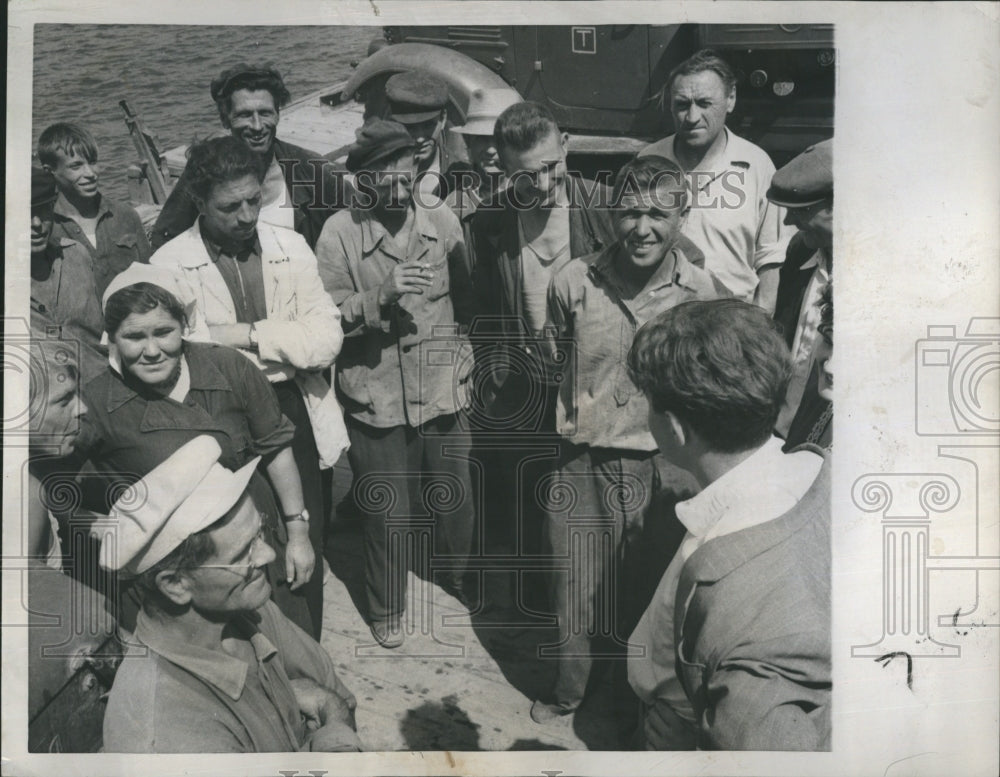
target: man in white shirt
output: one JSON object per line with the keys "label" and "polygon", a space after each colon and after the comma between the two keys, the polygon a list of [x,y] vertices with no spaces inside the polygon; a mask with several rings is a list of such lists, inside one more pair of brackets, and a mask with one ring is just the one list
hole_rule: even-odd
{"label": "man in white shirt", "polygon": [[785,222],[799,230],[788,246],[787,258],[781,270],[774,318],[780,324],[792,354],[793,373],[787,393],[775,426],[776,432],[786,440],[786,448],[805,441],[798,436],[790,436],[792,421],[803,402],[816,404],[816,380],[813,374],[814,352],[822,339],[819,334],[821,301],[824,291],[832,282],[833,194],[833,139],[809,147],[775,174],[767,194],[768,199],[787,208]]}
{"label": "man in white shirt", "polygon": [[765,195],[775,169],[766,151],[729,131],[724,123],[736,104],[736,77],[729,65],[711,50],[701,50],[675,68],[668,78],[662,97],[672,116],[675,133],[646,147],[639,155],[659,155],[677,162],[688,175],[692,206],[683,234],[705,253],[705,266],[738,298],[754,302],[770,312],[774,309],[777,278],[791,231],[782,228],[782,208],[769,202]]}
{"label": "man in white shirt", "polygon": [[771,432],[791,372],[787,350],[773,322],[758,307],[736,300],[684,303],[660,314],[638,332],[628,358],[629,372],[650,401],[649,427],[665,459],[692,472],[703,489],[697,496],[677,504],[676,513],[688,531],[629,642],[642,653],[629,659],[629,681],[644,704],[643,741],[648,749],[824,750],[830,747],[831,644],[830,619],[829,469],[819,449],[806,446],[786,454]]}

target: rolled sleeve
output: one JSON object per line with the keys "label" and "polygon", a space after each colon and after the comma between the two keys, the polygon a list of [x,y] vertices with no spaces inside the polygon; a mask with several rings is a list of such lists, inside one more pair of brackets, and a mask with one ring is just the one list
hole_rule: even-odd
{"label": "rolled sleeve", "polygon": [[789,240],[795,230],[783,224],[785,209],[772,203],[763,197],[759,205],[759,211],[761,215],[756,239],[753,268],[758,274],[762,269],[783,264]]}

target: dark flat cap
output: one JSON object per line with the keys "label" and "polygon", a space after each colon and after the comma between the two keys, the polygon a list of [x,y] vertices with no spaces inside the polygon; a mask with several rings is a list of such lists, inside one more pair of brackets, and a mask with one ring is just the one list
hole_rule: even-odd
{"label": "dark flat cap", "polygon": [[833,193],[833,138],[811,146],[789,162],[775,173],[766,196],[773,203],[780,206],[796,208],[815,205],[831,197]]}
{"label": "dark flat cap", "polygon": [[448,90],[446,84],[439,79],[423,71],[415,70],[398,73],[388,79],[385,86],[385,94],[388,101],[392,120],[405,124],[420,123],[437,117],[448,102]]}
{"label": "dark flat cap", "polygon": [[58,194],[54,176],[49,172],[41,168],[33,166],[31,178],[31,207],[39,206],[56,201]]}
{"label": "dark flat cap", "polygon": [[356,133],[356,142],[349,148],[346,165],[349,172],[356,173],[367,168],[374,163],[387,157],[403,149],[415,149],[415,142],[404,126],[396,121],[374,118],[365,123]]}
{"label": "dark flat cap", "polygon": [[280,72],[270,64],[254,65],[241,62],[225,70],[216,78],[212,82],[210,87],[212,99],[216,102],[237,89],[234,85],[244,78],[263,78],[273,80],[279,84],[284,91],[284,83]]}

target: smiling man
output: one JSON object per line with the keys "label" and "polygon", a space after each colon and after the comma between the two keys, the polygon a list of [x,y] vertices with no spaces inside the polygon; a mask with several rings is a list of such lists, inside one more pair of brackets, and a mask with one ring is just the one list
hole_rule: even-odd
{"label": "smiling man", "polygon": [[[562,439],[559,462],[550,492],[571,491],[576,498],[571,512],[554,504],[549,505],[547,527],[552,556],[571,559],[572,573],[553,573],[552,585],[559,632],[552,696],[534,702],[530,716],[540,723],[571,712],[582,702],[595,651],[607,656],[622,653],[624,643],[642,611],[639,558],[646,512],[652,495],[664,487],[687,494],[686,478],[663,484],[664,464],[654,461],[657,446],[646,425],[648,402],[626,372],[625,357],[637,330],[648,320],[682,302],[728,296],[724,286],[695,264],[701,255],[681,233],[690,208],[683,173],[675,163],[662,157],[646,156],[628,163],[618,174],[612,196],[616,243],[597,253],[567,262],[553,277],[548,291],[548,311],[555,335],[573,341],[572,354],[557,399],[557,430]],[[595,544],[611,548],[589,561],[579,549]],[[618,662],[617,689],[627,691],[622,662]],[[634,704],[626,704],[619,718],[624,721]]]}
{"label": "smiling man", "polygon": [[688,175],[692,209],[683,232],[705,253],[705,267],[718,277],[734,296],[754,302],[770,312],[774,309],[779,270],[790,231],[782,229],[782,210],[765,197],[775,167],[764,150],[728,130],[724,123],[736,105],[736,77],[727,62],[710,50],[701,50],[672,70],[663,91],[664,107],[669,108],[675,133],[646,147],[639,155],[658,155],[675,160]]}
{"label": "smiling man", "polygon": [[55,235],[55,204],[59,196],[54,175],[40,168],[33,168],[31,185],[30,260],[31,287],[30,298],[32,327],[52,337],[57,335],[77,348],[81,381],[85,382],[103,372],[106,367],[106,351],[100,343],[103,330],[103,319],[94,264],[86,249],[79,242]]}
{"label": "smiling man", "polygon": [[102,565],[134,579],[143,599],[134,634],[136,640],[119,669],[109,696],[104,725],[104,751],[145,753],[343,751],[361,749],[353,723],[355,698],[338,679],[331,660],[319,644],[282,615],[268,599],[271,589],[263,568],[276,555],[262,536],[263,517],[246,488],[260,458],[232,473],[217,462],[222,450],[215,439],[201,435],[183,446],[121,497],[110,512],[118,530],[102,545]]}
{"label": "smiling man", "polygon": [[70,123],[57,123],[46,128],[38,139],[38,156],[43,168],[52,173],[59,193],[54,206],[53,235],[60,240],[74,241],[90,255],[99,298],[110,280],[133,262],[147,262],[151,252],[142,221],[134,209],[102,194],[99,189],[98,148],[92,134],[81,126]]}
{"label": "smiling man", "polygon": [[[348,442],[341,412],[331,388],[319,372],[329,367],[339,353],[342,340],[339,311],[321,285],[314,254],[298,232],[258,220],[262,199],[257,158],[244,143],[229,136],[197,143],[189,151],[187,188],[199,215],[191,227],[156,251],[149,263],[170,269],[185,300],[195,300],[199,320],[206,325],[211,341],[239,349],[265,373],[277,394],[282,413],[295,425],[293,452],[302,482],[306,511],[285,517],[286,521],[308,521],[309,533],[317,559],[322,559],[325,510],[321,485],[320,465],[331,468]],[[322,564],[317,563],[309,581],[302,589],[312,617],[314,637],[319,635],[322,622]]]}
{"label": "smiling man", "polygon": [[[337,173],[335,165],[316,153],[279,139],[277,133],[281,110],[291,98],[279,71],[270,66],[241,63],[222,72],[211,84],[211,96],[217,107],[222,126],[256,155],[261,186],[261,221],[296,229],[313,248],[326,220],[333,212],[347,205],[348,198],[343,175]],[[197,210],[190,192],[190,177],[185,170],[168,198],[153,229],[152,244],[155,249],[190,227],[197,217]]]}

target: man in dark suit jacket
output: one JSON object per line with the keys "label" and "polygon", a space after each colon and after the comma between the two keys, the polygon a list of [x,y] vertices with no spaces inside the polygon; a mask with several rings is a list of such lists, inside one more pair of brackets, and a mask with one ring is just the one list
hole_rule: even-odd
{"label": "man in dark suit jacket", "polygon": [[786,440],[786,448],[791,448],[807,440],[809,432],[821,418],[831,413],[830,402],[818,396],[814,352],[821,339],[819,332],[821,300],[832,279],[833,182],[832,169],[833,139],[809,147],[774,174],[767,196],[770,201],[786,208],[785,224],[797,227],[798,231],[790,242],[780,274],[774,318],[780,324],[792,356],[793,371],[787,394],[776,423],[776,432]]}
{"label": "man in dark suit jacket", "polygon": [[644,704],[642,737],[648,749],[826,750],[830,748],[831,648],[829,467],[820,449],[806,445],[786,454],[772,431],[791,371],[786,345],[765,311],[738,300],[684,303],[660,314],[638,332],[628,358],[629,371],[648,398],[650,429],[665,459],[693,473],[703,490],[675,507],[687,532],[630,640],[637,654],[629,660],[629,680]]}
{"label": "man in dark suit jacket", "polygon": [[[255,66],[242,63],[224,71],[211,83],[211,95],[217,106],[223,127],[258,155],[261,164],[262,196],[261,220],[295,229],[313,249],[327,218],[348,204],[349,190],[343,176],[343,169],[314,152],[278,139],[276,133],[281,108],[291,99],[279,72],[270,66]],[[154,251],[166,242],[191,227],[198,217],[198,210],[190,195],[188,175],[185,170],[167,199],[153,228],[151,243]]]}

